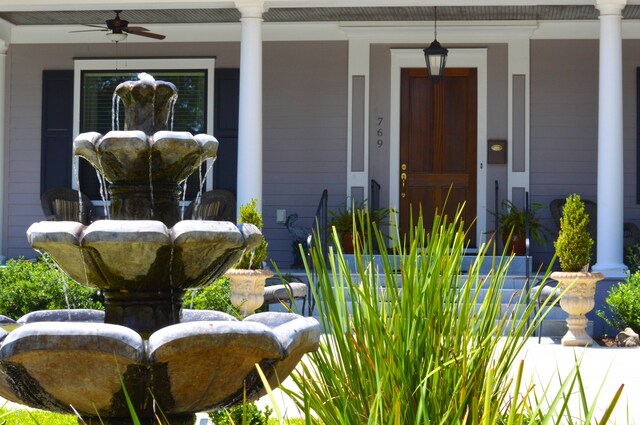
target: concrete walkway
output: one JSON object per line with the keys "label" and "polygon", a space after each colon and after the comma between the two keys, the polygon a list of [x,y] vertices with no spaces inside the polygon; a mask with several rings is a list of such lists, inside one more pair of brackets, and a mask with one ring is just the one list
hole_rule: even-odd
{"label": "concrete walkway", "polygon": [[[580,364],[580,371],[584,383],[588,404],[597,398],[597,408],[595,418],[599,421],[604,411],[621,385],[625,385],[614,412],[614,424],[640,424],[640,348],[624,348],[595,346],[582,348],[560,346],[560,339],[543,338],[540,345],[536,338],[531,338],[527,343],[525,348],[518,357],[524,360],[525,376],[529,376],[540,390],[551,382],[551,394],[556,394],[561,385],[557,376],[565,377],[571,373],[578,360]],[[575,404],[571,410],[575,415],[581,411]],[[578,398],[576,393],[573,398],[577,403]]]}
{"label": "concrete walkway", "polygon": [[[558,376],[564,378],[572,372],[577,359],[581,361],[580,368],[585,388],[588,403],[592,402],[599,393],[595,418],[599,422],[603,412],[610,403],[620,385],[624,384],[623,392],[615,410],[613,423],[620,425],[640,424],[640,348],[610,348],[597,346],[585,348],[563,347],[558,339],[544,338],[538,345],[538,337],[529,339],[519,356],[515,367],[524,359],[525,383],[533,383],[539,394],[550,384],[550,394],[556,395],[561,385]],[[282,391],[276,390],[274,394],[281,412],[287,417],[300,417],[301,414],[294,404]],[[574,392],[573,401],[577,404],[570,406],[572,414],[578,418],[582,415],[579,403],[579,394]],[[271,400],[265,396],[257,404],[272,406]],[[295,388],[290,378],[284,381],[284,386]],[[575,423],[583,423],[578,419]]]}

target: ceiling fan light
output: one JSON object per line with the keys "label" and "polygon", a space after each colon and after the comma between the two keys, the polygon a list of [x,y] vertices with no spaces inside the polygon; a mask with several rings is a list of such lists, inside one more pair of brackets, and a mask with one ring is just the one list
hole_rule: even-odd
{"label": "ceiling fan light", "polygon": [[122,32],[110,32],[106,34],[106,35],[109,40],[116,43],[122,41],[126,39],[128,35],[126,33]]}

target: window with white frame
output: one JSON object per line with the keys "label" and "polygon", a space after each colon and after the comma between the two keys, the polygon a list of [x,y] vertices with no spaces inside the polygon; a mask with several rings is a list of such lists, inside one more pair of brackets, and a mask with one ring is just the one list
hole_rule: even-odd
{"label": "window with white frame", "polygon": [[[74,135],[92,130],[104,134],[113,129],[113,123],[120,122],[120,129],[124,128],[124,108],[120,108],[118,120],[112,118],[113,105],[112,101],[113,93],[118,84],[124,81],[137,79],[138,73],[143,72],[150,74],[157,80],[164,80],[173,83],[178,90],[178,99],[174,108],[173,131],[187,131],[193,134],[204,133],[211,133],[213,128],[213,76],[215,59],[181,59],[107,60],[85,60],[79,59],[75,61],[74,86],[75,90],[74,103]],[[74,187],[89,195],[94,200],[100,200],[100,186],[94,169],[85,160],[75,158],[77,171],[72,178]],[[199,176],[196,172],[187,183],[187,199],[194,197],[199,187]],[[212,184],[208,180],[207,189]]]}

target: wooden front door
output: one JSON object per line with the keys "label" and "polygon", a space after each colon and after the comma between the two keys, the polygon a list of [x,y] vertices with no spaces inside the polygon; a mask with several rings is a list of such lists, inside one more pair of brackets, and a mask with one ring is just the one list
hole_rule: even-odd
{"label": "wooden front door", "polygon": [[428,76],[425,68],[411,68],[401,70],[400,184],[400,226],[403,233],[409,232],[410,211],[413,211],[414,222],[421,208],[427,230],[431,226],[436,209],[452,217],[459,204],[465,203],[463,218],[466,228],[473,225],[468,234],[471,246],[476,246],[475,219],[476,215],[477,145],[477,73],[475,68],[465,68],[447,69],[444,78],[437,85]]}

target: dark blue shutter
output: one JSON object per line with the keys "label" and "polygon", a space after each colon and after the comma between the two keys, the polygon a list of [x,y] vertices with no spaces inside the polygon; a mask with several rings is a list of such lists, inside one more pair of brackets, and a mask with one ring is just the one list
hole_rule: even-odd
{"label": "dark blue shutter", "polygon": [[239,96],[239,69],[215,69],[214,100],[214,135],[219,142],[218,156],[213,168],[213,186],[217,189],[227,189],[236,195],[237,185],[238,130]]}
{"label": "dark blue shutter", "polygon": [[48,189],[59,187],[71,187],[73,128],[73,70],[44,70],[43,75],[41,141],[41,195]]}

